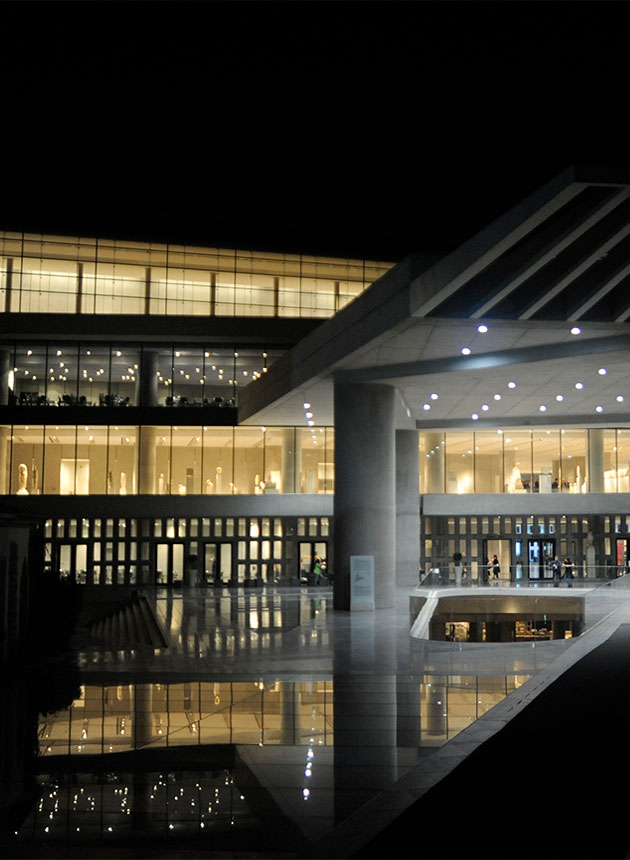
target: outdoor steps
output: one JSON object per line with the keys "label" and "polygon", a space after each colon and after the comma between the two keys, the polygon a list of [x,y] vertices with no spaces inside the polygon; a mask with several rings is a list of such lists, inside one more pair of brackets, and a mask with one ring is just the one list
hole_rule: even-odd
{"label": "outdoor steps", "polygon": [[114,608],[105,616],[94,622],[90,629],[92,643],[119,650],[131,649],[142,646],[154,648],[165,648],[167,644],[155,619],[147,600],[144,596],[134,596],[128,601]]}

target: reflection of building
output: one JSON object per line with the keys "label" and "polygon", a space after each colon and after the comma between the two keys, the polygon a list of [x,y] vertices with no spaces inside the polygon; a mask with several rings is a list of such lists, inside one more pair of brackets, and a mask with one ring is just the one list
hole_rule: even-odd
{"label": "reflection of building", "polygon": [[[500,556],[503,576],[545,578],[549,554],[570,555],[581,573],[612,574],[626,568],[630,543],[627,319],[628,190],[616,177],[570,169],[441,261],[414,255],[395,265],[314,257],[13,233],[4,233],[0,333],[0,489],[22,512],[46,517],[48,563],[85,582],[134,584],[182,582],[191,557],[202,580],[223,583],[308,581],[314,554],[330,554],[327,545],[336,522],[334,569],[338,607],[350,606],[349,559],[353,554],[375,558],[377,606],[391,605],[394,583],[414,584],[419,570],[443,569],[459,551],[474,578],[492,552]],[[419,523],[417,475],[423,516]]]}

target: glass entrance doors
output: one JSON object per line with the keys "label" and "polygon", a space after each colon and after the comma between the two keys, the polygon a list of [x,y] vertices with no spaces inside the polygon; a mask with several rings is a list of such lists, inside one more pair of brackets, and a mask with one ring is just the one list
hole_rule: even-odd
{"label": "glass entrance doors", "polygon": [[155,550],[155,558],[156,584],[163,585],[182,585],[184,576],[185,548],[184,542],[171,542],[167,543],[157,543]]}
{"label": "glass entrance doors", "polygon": [[80,584],[86,584],[87,568],[87,544],[81,543],[61,543],[58,548],[58,562],[57,567],[61,575]]}
{"label": "glass entrance doors", "polygon": [[204,583],[207,585],[228,585],[232,583],[232,547],[231,543],[214,543],[205,543],[204,547],[203,570]]}
{"label": "glass entrance doors", "polygon": [[[316,559],[320,560],[324,574],[327,569],[327,543],[324,541],[305,541],[299,543],[299,578],[300,582],[310,585],[315,584],[313,571]],[[323,580],[324,585],[327,580]]]}
{"label": "glass entrance doors", "polygon": [[548,579],[553,579],[553,573],[549,565],[550,561],[555,557],[555,540],[551,539],[536,539],[528,541],[528,573],[529,579],[535,580]]}
{"label": "glass entrance doors", "polygon": [[630,572],[629,568],[630,562],[630,539],[616,539],[616,558],[617,576],[620,576]]}

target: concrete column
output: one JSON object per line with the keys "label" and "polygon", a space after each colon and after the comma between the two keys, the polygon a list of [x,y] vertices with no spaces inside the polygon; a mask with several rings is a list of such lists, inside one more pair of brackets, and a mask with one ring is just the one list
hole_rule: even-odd
{"label": "concrete column", "polygon": [[[378,775],[383,787],[393,784],[399,774],[397,756],[397,704],[396,675],[370,675],[363,676],[357,675],[334,676],[333,685],[334,707],[334,765],[333,769],[334,791],[334,817],[336,823],[344,821],[364,803],[365,779],[365,768],[378,766]],[[317,771],[317,748],[315,746],[314,771]]]}
{"label": "concrete column", "polygon": [[425,485],[420,488],[422,493],[445,493],[445,454],[444,433],[424,433],[425,449],[425,456],[423,462],[423,473],[425,477]]}
{"label": "concrete column", "polygon": [[384,384],[358,384],[337,382],[335,386],[334,402],[335,422],[335,491],[334,506],[335,528],[334,559],[334,607],[340,610],[350,610],[350,557],[356,555],[374,557],[375,608],[393,607],[395,590],[395,446],[394,423],[394,388]]}
{"label": "concrete column", "polygon": [[429,735],[447,735],[448,725],[447,696],[447,687],[438,683],[433,683],[433,677],[427,677],[426,727]]}
{"label": "concrete column", "polygon": [[0,405],[9,405],[9,376],[11,368],[11,354],[9,350],[1,349],[0,352]]}
{"label": "concrete column", "polygon": [[148,426],[141,426],[139,429],[138,448],[138,490],[139,494],[155,494],[156,490],[155,482],[156,462],[156,450],[155,446],[156,428]]}
{"label": "concrete column", "polygon": [[589,480],[588,484],[589,492],[604,492],[604,429],[588,429],[588,456]]}
{"label": "concrete column", "polygon": [[287,428],[282,431],[281,466],[281,484],[280,491],[283,493],[293,493],[299,490],[299,486],[296,486],[296,475],[300,475],[297,469],[297,444],[295,428]]}
{"label": "concrete column", "polygon": [[9,492],[9,485],[8,476],[10,457],[9,440],[10,442],[10,427],[6,426],[0,426],[0,496]]}
{"label": "concrete column", "polygon": [[396,711],[397,717],[397,747],[421,747],[421,691],[419,679],[409,680],[398,675],[396,679],[397,701]]}
{"label": "concrete column", "polygon": [[396,585],[401,586],[415,587],[418,583],[420,550],[419,494],[419,461],[418,434],[417,430],[395,430],[396,475]]}
{"label": "concrete column", "polygon": [[133,734],[134,744],[134,748],[138,749],[150,743],[153,739],[153,710],[152,695],[153,691],[152,684],[146,684],[138,683],[133,686],[134,695]]}
{"label": "concrete column", "polygon": [[136,405],[141,406],[157,406],[158,381],[157,374],[157,366],[158,354],[156,350],[143,350],[141,356],[141,361],[139,373],[137,374],[136,389]]}

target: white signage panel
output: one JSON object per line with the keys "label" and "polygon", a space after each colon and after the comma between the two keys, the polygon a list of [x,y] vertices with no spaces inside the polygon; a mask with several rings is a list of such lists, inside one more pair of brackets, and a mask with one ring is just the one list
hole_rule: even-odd
{"label": "white signage panel", "polygon": [[350,596],[350,610],[375,610],[374,591],[374,556],[350,556],[350,583],[351,587]]}

